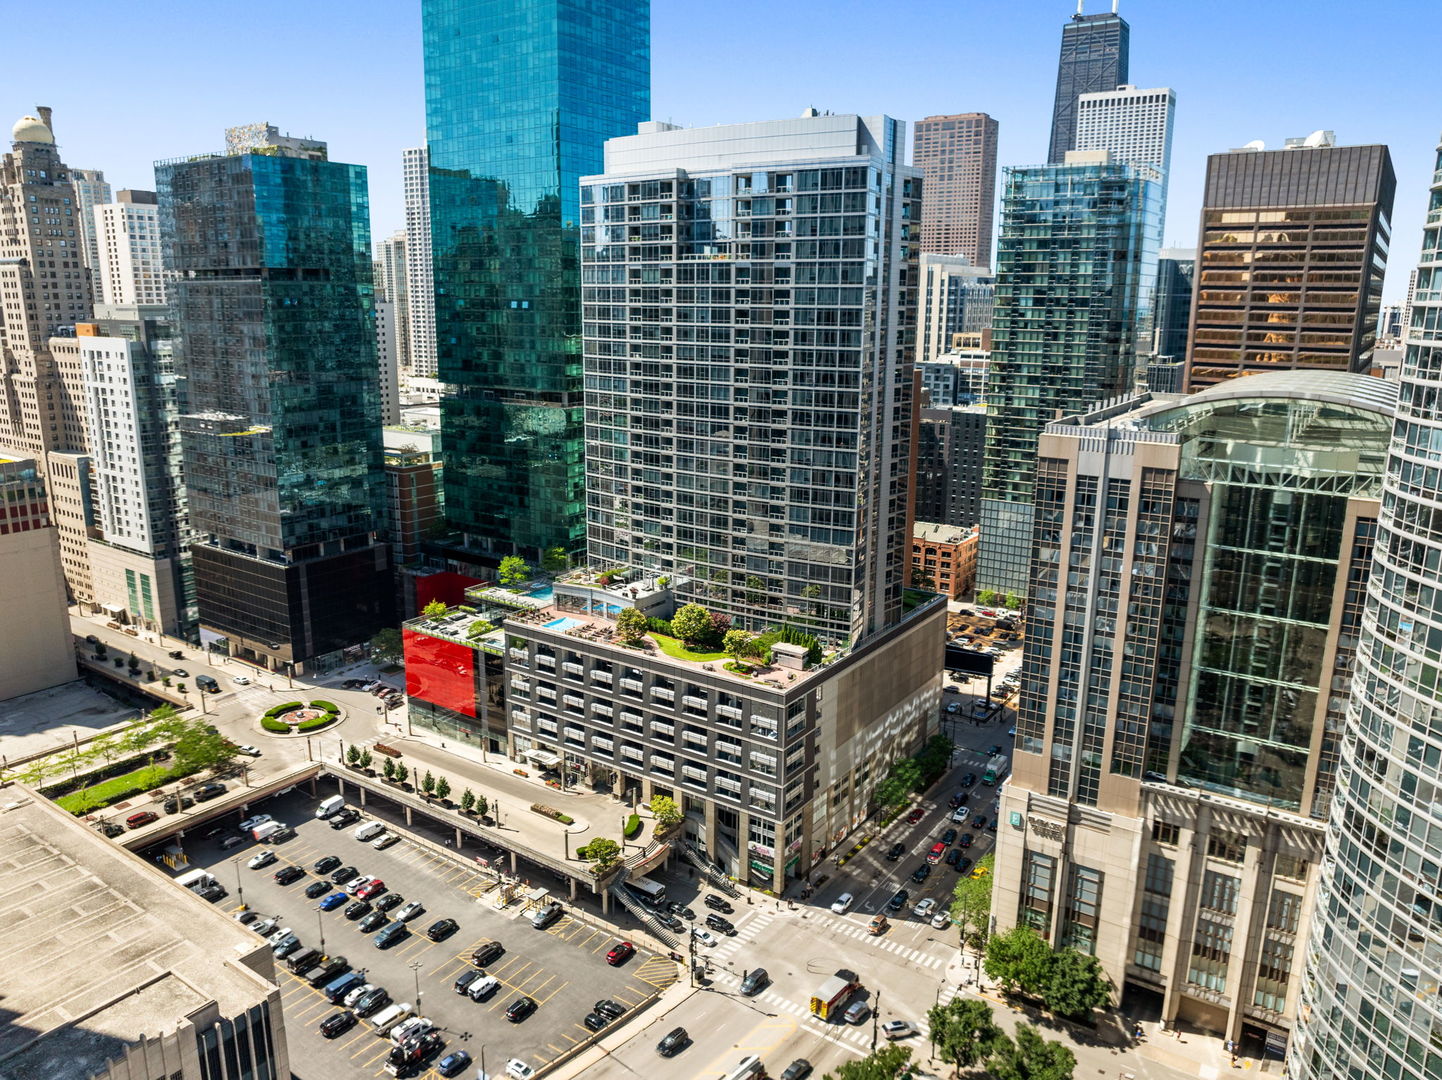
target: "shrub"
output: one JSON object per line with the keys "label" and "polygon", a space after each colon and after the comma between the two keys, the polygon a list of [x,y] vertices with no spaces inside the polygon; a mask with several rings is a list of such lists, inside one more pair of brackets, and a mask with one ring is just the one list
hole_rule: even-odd
{"label": "shrub", "polygon": [[291,730],[290,725],[284,722],[278,720],[270,716],[263,716],[261,722],[263,730],[274,733],[289,734]]}
{"label": "shrub", "polygon": [[310,707],[323,710],[330,713],[336,713],[339,711],[337,706],[329,701],[319,700],[314,700],[310,702]]}
{"label": "shrub", "polygon": [[640,817],[633,812],[626,821],[624,829],[624,837],[628,840],[632,839],[641,832],[643,826]]}
{"label": "shrub", "polygon": [[617,635],[623,643],[633,644],[639,642],[647,629],[649,622],[636,607],[628,607],[619,613],[616,624]]}
{"label": "shrub", "polygon": [[530,809],[534,812],[553,819],[565,825],[573,824],[574,820],[571,816],[567,815],[560,811],[543,804],[536,803],[531,805]]}
{"label": "shrub", "polygon": [[646,620],[646,628],[651,632],[664,634],[666,636],[675,637],[672,626],[672,621],[655,617],[648,617]]}
{"label": "shrub", "polygon": [[276,717],[293,710],[303,708],[305,703],[297,701],[277,705],[266,711],[265,717]]}
{"label": "shrub", "polygon": [[297,725],[297,730],[302,732],[311,731],[324,727],[332,723],[337,719],[336,714],[332,713],[327,713],[322,716],[306,720]]}

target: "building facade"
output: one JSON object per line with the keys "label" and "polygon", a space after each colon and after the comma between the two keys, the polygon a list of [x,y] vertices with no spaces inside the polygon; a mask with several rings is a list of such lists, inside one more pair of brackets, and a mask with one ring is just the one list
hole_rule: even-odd
{"label": "building facade", "polygon": [[381,405],[381,419],[383,424],[394,424],[400,421],[400,400],[401,374],[399,332],[400,323],[395,304],[388,300],[378,297],[375,302],[376,356]]}
{"label": "building facade", "polygon": [[[383,300],[391,304],[394,315],[395,363],[402,381],[408,378],[412,369],[410,353],[410,327],[407,234],[405,230],[399,230],[376,244],[375,283],[377,303]],[[387,422],[398,423],[398,417]]]}
{"label": "building facade", "polygon": [[914,514],[917,520],[934,522],[951,528],[972,526],[980,522],[983,470],[988,422],[986,407],[980,405],[920,408],[917,435]]}
{"label": "building facade", "polygon": [[1062,164],[1068,152],[1077,149],[1078,100],[1082,94],[1110,91],[1129,82],[1129,24],[1114,12],[1089,15],[1082,14],[1080,2],[1079,10],[1063,28],[1047,161],[1052,164]]}
{"label": "building facade", "polygon": [[96,303],[114,305],[160,305],[165,303],[164,272],[159,231],[159,210],[155,192],[124,189],[117,193],[116,201],[94,207],[98,262],[94,269],[97,278]]}
{"label": "building facade", "polygon": [[995,295],[995,279],[988,270],[971,264],[967,258],[924,253],[920,255],[918,321],[916,357],[918,362],[932,361],[952,351],[956,335],[978,333],[991,328]]}
{"label": "building facade", "polygon": [[483,553],[541,553],[557,547],[579,554],[585,542],[578,179],[601,170],[603,141],[631,131],[649,116],[649,5],[643,0],[426,0],[422,4],[438,376],[450,389],[442,401],[447,515],[472,547]]}
{"label": "building facade", "polygon": [[174,273],[171,296],[177,362],[186,375],[186,402],[180,425],[190,518],[196,537],[191,552],[202,639],[234,655],[275,670],[323,667],[390,621],[389,547],[379,538],[385,497],[365,169],[328,160],[324,143],[282,136],[266,124],[227,130],[230,152],[161,162],[156,169],[167,267]]}
{"label": "building facade", "polygon": [[[705,603],[749,628],[762,628],[805,606],[814,609],[818,634],[839,640],[872,634],[899,617],[906,557],[915,286],[912,235],[919,196],[917,173],[901,164],[905,126],[887,117],[809,115],[794,120],[690,129],[648,123],[643,133],[607,142],[605,174],[583,179],[581,198],[587,445],[588,551],[594,566],[626,566],[672,578],[677,601]],[[633,275],[656,288],[633,288]]]}
{"label": "building facade", "polygon": [[[1442,856],[1435,796],[1439,786],[1438,717],[1442,715],[1437,676],[1437,645],[1442,627],[1433,599],[1439,586],[1438,487],[1434,447],[1442,437],[1442,413],[1437,404],[1442,364],[1442,174],[1434,174],[1383,490],[1381,511],[1318,890],[1318,905],[1304,949],[1300,1017],[1288,1071],[1300,1080],[1331,1078],[1428,1080],[1442,1073],[1442,1008],[1436,992],[1442,981],[1442,909],[1438,903],[1437,867]],[[1442,171],[1441,146],[1435,164]]]}
{"label": "building facade", "polygon": [[932,361],[919,360],[916,365],[925,395],[924,401],[931,407],[946,408],[955,405],[975,405],[985,403],[991,351],[981,348],[954,349]]}
{"label": "building facade", "polygon": [[911,566],[911,583],[918,588],[926,588],[941,594],[952,600],[960,600],[969,596],[974,591],[979,532],[976,526],[962,528],[918,520],[913,523]]}
{"label": "building facade", "polygon": [[0,458],[0,567],[0,597],[11,614],[0,648],[0,702],[76,679],[78,673],[67,608],[67,587],[61,564],[58,537],[53,524],[43,477],[32,460]]}
{"label": "building facade", "polygon": [[1305,935],[1342,758],[1341,733],[1366,597],[1396,386],[1380,379],[1343,373],[1293,372],[1254,376],[1194,394],[1123,397],[1049,426],[1041,438],[1037,473],[1035,547],[1012,776],[1001,795],[994,911],[1002,925],[1029,924],[1051,940],[1096,955],[1130,1011],[1181,1022],[1236,1042],[1248,1056],[1281,1055],[1299,1011],[1296,945]]}
{"label": "building facade", "polygon": [[1011,169],[1007,172],[997,270],[998,283],[987,394],[989,408],[978,588],[1024,595],[1028,583],[1032,539],[1031,500],[1039,432],[1056,414],[1073,412],[1132,386],[1139,355],[1150,344],[1151,315],[1160,237],[1160,184],[1153,169],[1112,163],[1107,151],[1072,152],[1066,164]]}
{"label": "building facade", "polygon": [[426,148],[422,146],[403,150],[402,170],[405,219],[405,247],[407,298],[407,335],[409,370],[412,378],[435,380],[437,373],[435,327],[435,307],[429,190],[429,158]]}
{"label": "building facade", "polygon": [[[74,191],[76,213],[75,222],[84,264],[91,272],[91,292],[97,292],[97,280],[102,262],[98,239],[98,231],[94,215],[95,208],[112,202],[113,197],[111,185],[106,181],[102,171],[91,169],[70,169],[69,173]],[[48,127],[50,120],[41,113]]]}
{"label": "building facade", "polygon": [[1390,236],[1395,181],[1389,151],[1382,145],[1336,147],[1330,132],[1318,132],[1306,139],[1290,139],[1285,149],[1270,151],[1249,147],[1209,157],[1198,246],[1200,274],[1195,294],[1188,360],[1188,389],[1195,391],[1223,380],[1260,371],[1305,368],[1367,372],[1375,343]]}
{"label": "building facade", "polygon": [[929,117],[914,123],[912,165],[922,170],[926,197],[921,213],[920,250],[924,253],[965,257],[973,268],[991,266],[997,160],[998,122],[984,112]]}
{"label": "building facade", "polygon": [[1075,150],[1109,150],[1113,160],[1136,166],[1152,166],[1160,171],[1164,180],[1169,175],[1176,93],[1169,88],[1140,88],[1130,85],[1120,85],[1113,89],[1081,94],[1078,99],[1075,144]]}
{"label": "building facade", "polygon": [[1158,263],[1154,326],[1151,351],[1157,356],[1182,361],[1186,355],[1195,282],[1197,253],[1195,249],[1163,248],[1159,254]]}

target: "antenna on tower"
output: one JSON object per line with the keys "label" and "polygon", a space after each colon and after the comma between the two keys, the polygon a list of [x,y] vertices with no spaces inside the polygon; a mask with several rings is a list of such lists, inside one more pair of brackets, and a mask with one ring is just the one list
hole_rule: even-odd
{"label": "antenna on tower", "polygon": [[1117,15],[1118,11],[1118,4],[1119,0],[1112,0],[1112,13]]}
{"label": "antenna on tower", "polygon": [[1083,14],[1084,0],[1077,0],[1077,10],[1076,12],[1077,16],[1081,16]]}

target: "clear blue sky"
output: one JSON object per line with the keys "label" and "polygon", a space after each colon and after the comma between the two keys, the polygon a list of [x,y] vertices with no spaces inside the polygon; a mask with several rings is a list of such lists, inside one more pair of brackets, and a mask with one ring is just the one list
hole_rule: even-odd
{"label": "clear blue sky", "polygon": [[[153,187],[153,160],[220,148],[228,125],[260,120],[329,141],[332,157],[370,168],[373,231],[380,236],[402,225],[400,152],[424,139],[419,0],[249,0],[245,3],[147,0],[127,8],[92,0],[74,0],[51,18],[7,19],[4,65],[0,67],[0,115],[7,124],[39,103],[54,106],[57,135],[69,165],[102,168],[115,187]],[[1061,27],[1075,8],[1068,0],[919,0],[729,0],[724,4],[653,0],[653,108],[655,117],[695,126],[792,116],[811,105],[836,112],[885,113],[909,121],[940,112],[986,111],[1000,121],[1002,164],[1033,164],[1045,156]],[[1175,87],[1178,102],[1166,242],[1193,247],[1206,155],[1259,138],[1271,146],[1320,128],[1334,129],[1341,143],[1381,142],[1390,145],[1398,178],[1387,300],[1398,300],[1420,249],[1420,230],[1442,117],[1437,58],[1442,52],[1442,14],[1424,0],[1121,0],[1120,11],[1132,27],[1131,78],[1137,85]],[[1108,0],[1086,0],[1089,13],[1108,9]]]}

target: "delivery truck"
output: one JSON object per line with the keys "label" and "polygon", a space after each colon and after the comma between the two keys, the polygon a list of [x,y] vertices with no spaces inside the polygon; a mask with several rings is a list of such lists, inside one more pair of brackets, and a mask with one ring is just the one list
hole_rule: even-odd
{"label": "delivery truck", "polygon": [[851,996],[860,988],[859,978],[855,972],[845,969],[840,969],[820,986],[810,1000],[810,1013],[825,1022],[839,1017]]}

